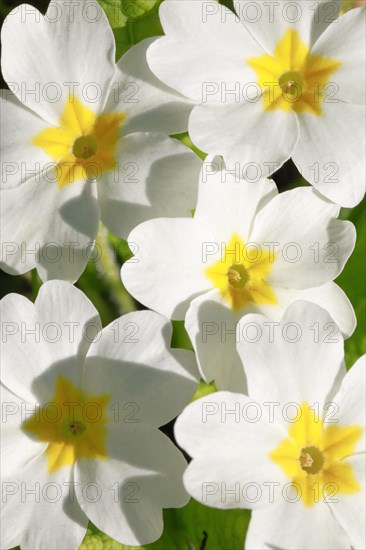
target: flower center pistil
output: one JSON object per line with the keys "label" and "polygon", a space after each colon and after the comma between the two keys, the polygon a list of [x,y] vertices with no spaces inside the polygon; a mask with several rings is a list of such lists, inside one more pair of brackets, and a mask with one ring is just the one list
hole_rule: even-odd
{"label": "flower center pistil", "polygon": [[302,449],[299,459],[302,470],[303,470],[309,474],[317,474],[322,468],[324,464],[324,458],[322,453],[317,447],[313,446],[309,446]]}
{"label": "flower center pistil", "polygon": [[89,135],[83,135],[75,140],[72,151],[74,155],[77,159],[83,159],[85,160],[90,158],[96,154],[98,150],[98,144],[96,140],[93,136]]}
{"label": "flower center pistil", "polygon": [[279,84],[283,92],[288,95],[298,97],[302,92],[303,86],[304,84],[304,80],[302,76],[299,72],[290,70],[286,72],[280,76],[279,80]]}
{"label": "flower center pistil", "polygon": [[86,431],[86,426],[84,422],[78,421],[73,421],[69,423],[69,430],[72,434],[76,436],[81,435]]}
{"label": "flower center pistil", "polygon": [[227,274],[229,285],[235,288],[241,289],[245,287],[250,278],[248,272],[242,264],[233,264],[229,269]]}

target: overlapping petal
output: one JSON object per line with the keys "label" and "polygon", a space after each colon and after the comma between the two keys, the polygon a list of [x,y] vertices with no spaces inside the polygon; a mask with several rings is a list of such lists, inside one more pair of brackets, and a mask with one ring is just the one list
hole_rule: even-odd
{"label": "overlapping petal", "polygon": [[282,166],[285,161],[290,157],[298,141],[299,132],[297,119],[294,113],[288,113],[279,110],[268,112],[263,111],[261,96],[257,92],[256,101],[239,101],[229,102],[225,99],[222,103],[214,104],[208,103],[194,107],[189,122],[189,130],[192,140],[197,147],[210,154],[219,154],[223,156],[229,170],[239,170],[243,178],[256,183],[261,178],[267,177]]}
{"label": "overlapping petal", "polygon": [[[277,484],[283,482],[283,474],[269,458],[269,451],[280,441],[284,434],[280,427],[274,427],[261,414],[261,407],[247,397],[238,393],[218,392],[200,399],[188,406],[178,418],[175,428],[175,433],[178,442],[193,458],[184,475],[184,482],[187,489],[192,496],[207,505],[220,508],[252,508],[268,506],[269,500],[269,481]],[[259,487],[260,495],[251,492],[255,486]]]}
{"label": "overlapping petal", "polygon": [[336,96],[333,102],[323,103],[324,116],[315,118],[305,112],[299,116],[300,138],[297,146],[293,153],[293,159],[303,176],[321,193],[329,199],[336,203],[348,207],[353,207],[360,202],[365,192],[365,163],[364,159],[365,139],[365,107],[361,105],[354,105],[343,102]]}
{"label": "overlapping petal", "polygon": [[199,158],[191,151],[178,141],[157,133],[141,133],[128,135],[119,141],[117,148],[118,165],[116,171],[106,172],[98,183],[98,195],[102,221],[113,233],[121,237],[126,238],[129,232],[140,223],[147,220],[163,216],[170,217],[180,216],[185,217],[191,217],[191,212],[196,203],[198,175],[202,164]]}
{"label": "overlapping petal", "polygon": [[277,193],[277,187],[273,181],[262,178],[254,183],[243,179],[243,174],[239,169],[231,171],[225,169],[225,165],[220,157],[208,157],[203,164],[199,179],[199,193],[194,217],[196,221],[206,225],[211,229],[220,244],[229,241],[234,233],[240,234],[245,241],[249,241],[256,215]]}
{"label": "overlapping petal", "polygon": [[128,240],[131,249],[135,251],[134,257],[123,265],[121,273],[124,284],[131,294],[148,307],[174,319],[182,319],[186,312],[192,299],[203,292],[210,289],[210,282],[204,274],[203,251],[202,243],[210,244],[215,243],[215,238],[209,228],[190,219],[173,219],[160,218],[141,224],[130,233]]}
{"label": "overlapping petal", "polygon": [[146,52],[150,45],[155,42],[155,38],[148,38],[131,47],[121,58],[117,63],[117,68],[106,107],[106,111],[122,111],[127,113],[127,118],[123,129],[124,135],[136,132],[144,132],[148,131],[161,132],[168,135],[186,131],[188,127],[188,118],[193,106],[192,102],[164,84],[151,72],[146,60]]}
{"label": "overlapping petal", "polygon": [[280,194],[267,204],[258,214],[255,220],[250,240],[263,248],[265,243],[273,248],[274,260],[268,279],[273,285],[299,289],[319,286],[335,278],[342,270],[354,247],[356,236],[355,228],[351,222],[336,220],[340,208],[322,197],[311,188],[298,188]]}
{"label": "overlapping petal", "polygon": [[164,425],[177,416],[186,403],[193,397],[197,384],[197,369],[193,353],[187,350],[169,349],[172,335],[171,324],[159,314],[149,311],[142,311],[128,314],[121,317],[104,329],[97,341],[90,348],[85,362],[84,379],[84,386],[87,392],[94,394],[98,392],[109,395],[113,410],[112,416],[119,425],[142,422],[157,427]]}
{"label": "overlapping petal", "polygon": [[320,502],[314,507],[306,509],[300,501],[296,502],[297,496],[289,490],[288,492],[290,503],[283,500],[266,508],[253,511],[245,542],[246,547],[252,550],[262,550],[271,545],[277,548],[290,548],[296,550],[317,550],[321,548],[325,550],[343,550],[350,547],[350,538],[339,524],[326,503]]}
{"label": "overlapping petal", "polygon": [[[80,508],[75,495],[75,486],[73,480],[73,468],[65,467],[53,473],[48,472],[46,455],[44,453],[29,461],[24,469],[19,471],[11,477],[3,480],[3,487],[6,487],[1,513],[2,525],[7,527],[2,530],[2,545],[6,548],[18,545],[27,550],[38,548],[42,550],[58,550],[62,548],[76,548],[81,544],[87,529],[88,520]],[[19,448],[18,452],[24,452],[23,448]]]}
{"label": "overlapping petal", "polygon": [[271,54],[286,30],[290,28],[298,32],[303,42],[311,46],[316,40],[332,22],[337,21],[342,0],[321,0],[315,4],[290,2],[286,0],[272,0],[268,2],[247,0],[235,0],[235,10],[242,23],[265,50]]}
{"label": "overlapping petal", "polygon": [[[101,112],[104,106],[108,90],[114,75],[115,67],[114,59],[115,53],[114,37],[106,16],[96,0],[92,0],[86,4],[80,3],[67,4],[58,0],[52,0],[45,17],[35,8],[26,4],[12,11],[7,18],[2,29],[2,67],[4,78],[20,101],[50,123],[56,125],[62,112],[65,101],[74,93],[83,98],[95,112]],[[35,59],[44,61],[35,64]]]}
{"label": "overlapping petal", "polygon": [[2,134],[6,139],[2,138],[1,143],[2,166],[1,189],[10,189],[27,182],[30,179],[36,174],[40,174],[51,160],[42,149],[35,146],[31,143],[32,139],[47,127],[47,123],[32,111],[24,106],[9,90],[2,90],[1,97]]}
{"label": "overlapping petal", "polygon": [[365,8],[354,8],[341,16],[336,25],[330,25],[324,33],[319,38],[312,48],[312,53],[319,55],[324,55],[339,60],[341,64],[340,68],[332,75],[331,84],[329,92],[340,101],[350,104],[364,104],[365,100],[365,71],[363,71],[365,55]]}
{"label": "overlapping petal", "polygon": [[358,440],[355,453],[366,453],[366,438],[365,421],[366,417],[365,406],[365,371],[366,369],[365,356],[361,356],[355,363],[344,378],[338,392],[333,398],[334,406],[327,415],[325,421],[339,425],[350,425],[355,424],[361,427],[362,431],[362,437]]}
{"label": "overlapping petal", "polygon": [[[207,100],[217,102],[221,102],[221,93],[244,85],[251,72],[243,60],[243,55],[258,55],[260,49],[249,34],[245,33],[237,17],[227,8],[214,2],[204,2],[192,0],[177,3],[173,0],[166,0],[160,7],[160,17],[166,36],[155,41],[148,50],[147,59],[151,70],[164,82],[189,98],[199,103]],[[230,52],[229,59],[226,52]]]}
{"label": "overlapping petal", "polygon": [[301,405],[304,401],[311,404],[318,404],[320,417],[326,416],[325,404],[334,397],[334,385],[345,375],[343,338],[337,326],[327,311],[314,304],[298,301],[288,307],[280,322],[270,323],[266,317],[255,315],[247,315],[240,322],[238,328],[238,352],[245,366],[249,394],[254,398],[280,403],[279,409],[289,402],[289,395],[294,403]]}
{"label": "overlapping petal", "polygon": [[75,182],[62,188],[58,188],[54,176],[51,172],[34,177],[19,187],[1,192],[2,240],[2,269],[12,274],[23,274],[36,266],[42,280],[62,279],[74,282],[79,278],[92,254],[100,216],[96,195],[96,186],[93,181]]}
{"label": "overlapping petal", "polygon": [[[158,430],[141,423],[122,427],[112,426],[107,444],[108,458],[104,461],[81,461],[77,463],[75,479],[79,484],[76,488],[77,499],[82,509],[95,525],[113,538],[128,545],[139,545],[151,542],[159,538],[163,529],[163,521],[161,509],[165,507],[180,507],[185,505],[189,498],[183,486],[182,475],[186,465],[184,457],[168,438]],[[91,479],[96,479],[100,498],[87,498],[83,487],[87,486]]]}
{"label": "overlapping petal", "polygon": [[2,345],[3,364],[2,381],[14,394],[22,398],[34,407],[36,403],[45,403],[52,396],[55,379],[61,374],[67,375],[75,384],[80,384],[82,365],[88,348],[101,327],[100,318],[95,308],[79,289],[63,281],[54,281],[43,284],[34,305],[27,299],[17,294],[7,294],[2,301],[2,318],[8,334]]}

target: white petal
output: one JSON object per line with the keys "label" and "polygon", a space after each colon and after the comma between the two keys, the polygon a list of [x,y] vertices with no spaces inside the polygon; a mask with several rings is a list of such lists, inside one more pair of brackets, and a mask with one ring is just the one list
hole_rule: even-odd
{"label": "white petal", "polygon": [[[356,320],[352,306],[343,291],[333,283],[329,283],[320,287],[303,290],[292,290],[275,287],[274,291],[278,300],[278,305],[248,304],[245,308],[234,314],[220,296],[218,290],[213,290],[193,300],[187,312],[185,325],[196,353],[198,363],[202,377],[208,381],[215,380],[218,388],[233,391],[239,391],[247,393],[247,387],[245,375],[245,357],[240,358],[235,349],[235,331],[241,317],[249,313],[257,313],[265,316],[268,320],[268,331],[271,323],[280,321],[287,307],[298,300],[305,300],[318,304],[328,311],[344,335],[349,336],[355,328]],[[333,322],[327,328],[327,339],[331,340],[337,332],[337,328]],[[248,339],[255,342],[258,333],[253,329],[254,333],[248,332]],[[339,380],[333,389],[332,397],[339,386]],[[247,322],[244,316],[243,323]]]}
{"label": "white petal", "polygon": [[323,104],[323,113],[320,117],[305,113],[299,115],[300,133],[299,141],[292,157],[303,176],[317,189],[325,196],[334,202],[346,207],[353,207],[361,201],[365,192],[365,164],[364,160],[365,140],[365,107],[361,105],[352,105],[339,101],[338,95]]}
{"label": "white petal", "polygon": [[293,112],[285,112],[281,110],[264,111],[261,96],[257,102],[239,100],[230,103],[228,98],[217,104],[207,103],[194,108],[191,114],[189,122],[189,133],[194,144],[202,150],[210,154],[218,154],[223,155],[228,169],[237,170],[243,178],[250,182],[257,183],[260,178],[268,176],[281,167],[284,162],[290,158],[298,140],[298,125],[297,118]]}
{"label": "white petal", "polygon": [[91,0],[86,4],[76,2],[70,4],[57,0],[52,0],[45,17],[35,8],[25,4],[20,8],[16,8],[7,16],[2,29],[2,68],[5,80],[20,101],[51,123],[56,124],[70,93],[74,93],[98,113],[103,107],[115,69],[114,59],[115,45],[111,28],[102,9],[95,0]]}
{"label": "white petal", "polygon": [[31,404],[36,401],[32,386],[34,379],[48,367],[50,363],[44,340],[37,334],[38,330],[37,322],[38,318],[36,310],[32,302],[23,296],[16,294],[8,294],[1,301],[1,316],[3,325],[2,354],[2,367],[1,380],[13,393]]}
{"label": "white petal", "polygon": [[242,22],[264,48],[272,55],[275,48],[287,29],[292,29],[298,32],[303,42],[308,45],[312,44],[330,23],[337,20],[341,2],[338,0],[334,1],[322,0],[313,4],[309,2],[292,2],[288,0],[270,0],[265,2],[261,1],[243,0],[235,0],[234,5],[236,12]]}
{"label": "white petal", "polygon": [[18,472],[25,468],[29,461],[38,455],[44,452],[47,445],[42,442],[33,440],[21,429],[21,425],[24,420],[34,412],[34,406],[24,401],[11,392],[4,386],[0,383],[1,399],[1,461],[2,477],[10,479],[17,476]]}
{"label": "white petal", "polygon": [[[207,100],[221,101],[221,91],[235,89],[244,85],[250,77],[251,71],[244,62],[244,57],[257,55],[261,52],[259,47],[232,12],[224,6],[211,2],[191,1],[178,2],[167,0],[160,6],[160,18],[166,36],[155,41],[148,50],[147,57],[150,68],[163,82],[195,101],[200,102]],[[215,90],[212,95],[211,90]]]}
{"label": "white petal", "polygon": [[185,327],[188,333],[195,351],[201,375],[208,383],[214,380],[218,389],[247,393],[247,385],[243,365],[236,349],[236,327],[244,311],[235,312],[223,302],[219,295],[219,291],[215,289],[196,298],[192,301],[185,318]]}
{"label": "white petal", "polygon": [[198,384],[198,374],[193,353],[186,350],[170,349],[172,330],[171,323],[157,313],[150,311],[140,311],[125,315],[116,320],[103,330],[100,338],[91,346],[86,360],[84,374],[85,380],[83,385],[88,393],[106,393],[111,396],[109,409],[113,409],[115,422],[130,423],[142,422],[157,427],[161,426],[172,420],[192,398]]}
{"label": "white petal", "polygon": [[[341,100],[353,104],[365,104],[365,73],[364,69],[365,63],[365,8],[359,8],[350,10],[340,17],[339,21],[329,27],[320,37],[312,49],[312,53],[337,60],[341,63],[341,67],[331,76],[331,84],[330,91],[337,89],[336,97]],[[347,44],[346,48],[343,46]]]}
{"label": "white petal", "polygon": [[31,140],[48,126],[43,120],[29,109],[20,103],[16,96],[7,90],[2,90],[0,95],[2,123],[1,134],[2,173],[1,184],[1,189],[7,189],[18,186],[30,179],[34,173],[40,173],[50,161],[49,157],[42,149],[31,144]]}
{"label": "white petal", "polygon": [[330,408],[328,415],[326,417],[325,422],[334,423],[345,426],[356,425],[361,427],[363,431],[362,436],[359,440],[355,449],[355,453],[366,453],[366,438],[365,421],[366,417],[365,404],[365,389],[366,385],[365,372],[366,364],[365,359],[365,355],[358,359],[351,369],[347,373],[343,380],[339,391],[332,400],[334,405]]}
{"label": "white petal", "polygon": [[9,389],[26,400],[34,407],[36,402],[44,403],[50,398],[54,390],[55,377],[65,375],[77,385],[81,383],[81,369],[86,352],[91,342],[101,325],[99,315],[87,297],[78,289],[72,285],[61,281],[52,281],[42,285],[34,305],[24,297],[16,294],[10,294],[4,297],[1,303],[3,323],[7,323],[7,339],[2,345],[3,358],[2,381]]}
{"label": "white petal", "polygon": [[[294,290],[277,287],[275,291],[279,304],[279,308],[273,308],[273,312],[276,314],[287,307],[295,301],[300,300],[308,301],[318,305],[327,310],[345,338],[351,336],[356,326],[356,317],[352,305],[346,295],[340,287],[334,283],[327,283],[322,286],[300,290]],[[332,338],[332,329],[329,327],[329,337]],[[279,319],[274,316],[274,321]]]}
{"label": "white petal", "polygon": [[[65,359],[77,356],[79,364],[81,365],[94,338],[101,329],[101,322],[98,312],[92,303],[83,292],[71,284],[61,281],[50,281],[41,285],[35,305],[36,311],[41,324],[41,331],[48,349],[50,358],[55,362],[59,362]],[[55,332],[46,330],[42,327],[52,328],[52,324],[57,325]]]}
{"label": "white petal", "polygon": [[2,548],[9,548],[18,543],[24,550],[67,550],[79,547],[86,532],[88,520],[80,508],[76,499],[72,468],[64,467],[52,473],[48,472],[46,455],[44,453],[29,462],[26,469],[17,472],[16,476],[3,480],[3,488],[8,492],[3,496],[2,513],[3,539]]}
{"label": "white petal", "polygon": [[123,265],[121,273],[123,282],[129,292],[140,302],[166,316],[175,319],[183,319],[191,301],[195,297],[211,288],[211,283],[204,273],[205,265],[203,254],[207,246],[216,243],[214,236],[208,228],[192,219],[172,219],[161,218],[143,223],[133,230],[129,236],[128,241],[131,249],[134,253],[134,257]]}
{"label": "white petal", "polygon": [[191,212],[195,207],[197,199],[197,181],[202,162],[195,154],[178,141],[156,133],[136,133],[128,136],[120,140],[118,146],[118,171],[105,173],[103,180],[99,182],[98,190],[103,222],[115,234],[125,239],[129,232],[140,223],[149,219],[160,217],[191,217]]}
{"label": "white petal", "polygon": [[173,134],[187,131],[188,125],[188,118],[193,106],[191,102],[184,97],[161,82],[150,70],[146,60],[146,52],[149,46],[154,42],[156,38],[147,38],[130,48],[117,63],[117,70],[108,100],[106,110],[116,110],[126,112],[127,118],[123,126],[124,135],[134,132],[147,131],[155,131],[167,134]]}
{"label": "white petal", "polygon": [[[132,427],[125,426],[121,429],[114,428],[109,435],[107,460],[81,460],[77,462],[76,478],[80,485],[76,490],[78,500],[85,513],[98,528],[116,540],[128,545],[140,545],[152,542],[161,536],[163,528],[163,521],[161,509],[165,507],[174,508],[183,506],[189,501],[182,482],[182,475],[187,463],[181,453],[166,436],[158,430],[142,424],[137,424]],[[86,492],[81,489],[89,483],[94,483],[97,489],[93,493],[94,498],[87,498]]]}
{"label": "white petal", "polygon": [[220,242],[229,242],[234,233],[240,234],[244,242],[248,242],[255,217],[258,211],[266,205],[277,193],[277,188],[273,181],[265,179],[250,183],[240,178],[240,174],[235,174],[225,169],[225,165],[220,161],[220,157],[209,158],[204,163],[201,171],[200,178],[198,200],[195,215],[195,219],[211,228]]}
{"label": "white petal", "polygon": [[350,539],[351,547],[357,550],[363,550],[366,538],[365,523],[364,519],[366,515],[366,494],[365,473],[366,469],[365,458],[365,453],[356,455],[347,458],[347,462],[352,466],[356,478],[360,485],[360,491],[355,494],[346,495],[338,493],[332,500],[335,501],[330,504],[332,511],[340,524],[344,529]]}
{"label": "white petal", "polygon": [[356,236],[356,230],[351,222],[335,220],[339,210],[335,205],[310,188],[304,188],[300,187],[278,195],[261,210],[255,220],[250,240],[267,251],[271,248],[275,255],[268,280],[272,285],[298,289],[318,286],[334,279],[342,270],[354,247]]}
{"label": "white petal", "polygon": [[229,392],[217,392],[195,401],[184,410],[177,420],[175,427],[175,434],[178,442],[193,458],[184,475],[184,483],[189,493],[197,500],[209,506],[220,508],[253,508],[269,505],[269,482],[280,484],[285,480],[280,468],[269,458],[268,453],[278,445],[285,433],[278,425],[269,423],[262,413],[260,405],[243,395]]}
{"label": "white petal", "polygon": [[350,550],[351,545],[350,540],[335,518],[327,504],[323,502],[316,503],[313,507],[305,507],[301,501],[294,502],[298,496],[291,493],[289,488],[287,500],[281,500],[263,509],[253,511],[244,547],[251,550],[289,549],[294,550]]}
{"label": "white petal", "polygon": [[63,279],[74,282],[80,277],[93,250],[99,222],[99,208],[96,198],[96,186],[94,182],[74,182],[62,188],[58,188],[53,175],[49,172],[31,179],[19,187],[1,192],[2,244],[1,268],[10,274],[23,274],[36,266],[42,280],[55,279]]}
{"label": "white petal", "polygon": [[308,302],[298,301],[289,306],[279,323],[273,324],[265,317],[251,314],[244,317],[238,326],[238,352],[245,366],[249,393],[254,399],[276,403],[276,416],[286,425],[289,421],[282,408],[292,401],[299,407],[305,400],[311,407],[318,406],[320,415],[325,417],[327,398],[334,388],[334,382],[345,374],[343,339],[328,312],[314,304]]}

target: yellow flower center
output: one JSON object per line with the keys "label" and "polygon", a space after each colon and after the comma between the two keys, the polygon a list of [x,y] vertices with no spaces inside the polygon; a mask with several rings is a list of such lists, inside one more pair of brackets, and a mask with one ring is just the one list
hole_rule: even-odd
{"label": "yellow flower center", "polygon": [[116,169],[116,151],[117,143],[120,137],[120,129],[126,117],[125,113],[102,114],[98,116],[78,99],[72,95],[66,103],[59,126],[47,128],[33,138],[32,144],[43,149],[56,162],[55,171],[58,186],[62,187],[78,180],[98,178],[103,171]]}
{"label": "yellow flower center", "polygon": [[48,442],[46,453],[48,461],[48,468],[50,472],[56,471],[64,466],[73,464],[78,458],[95,458],[102,459],[106,458],[105,440],[107,419],[106,408],[110,398],[108,395],[87,395],[68,380],[62,377],[58,377],[54,394],[48,403],[38,410],[27,420],[23,424],[23,430],[34,435],[41,441]]}
{"label": "yellow flower center", "polygon": [[306,44],[302,42],[297,31],[292,29],[288,29],[275,47],[273,55],[265,54],[256,58],[251,58],[247,60],[250,67],[256,72],[258,84],[262,90],[263,106],[265,110],[281,109],[285,111],[293,110],[298,113],[307,112],[316,115],[322,115],[322,103],[324,99],[327,85],[331,76],[341,65],[340,61],[311,53]]}
{"label": "yellow flower center", "polygon": [[350,494],[360,491],[360,486],[354,474],[352,467],[347,461],[347,457],[354,452],[356,445],[362,434],[362,428],[356,425],[352,426],[338,426],[334,424],[326,426],[305,401],[299,409],[297,417],[292,423],[288,432],[288,437],[281,441],[278,447],[269,454],[270,458],[279,465],[285,474],[291,481],[297,493],[301,498],[305,506],[311,507],[317,502],[324,499],[327,494],[334,496],[339,493]]}
{"label": "yellow flower center", "polygon": [[224,249],[220,260],[219,260],[205,269],[205,274],[215,286],[234,311],[237,311],[245,307],[248,302],[259,304],[277,304],[277,299],[270,285],[266,280],[269,274],[274,258],[271,258],[270,253],[258,247],[254,247],[247,246],[237,234],[234,234],[229,243]]}

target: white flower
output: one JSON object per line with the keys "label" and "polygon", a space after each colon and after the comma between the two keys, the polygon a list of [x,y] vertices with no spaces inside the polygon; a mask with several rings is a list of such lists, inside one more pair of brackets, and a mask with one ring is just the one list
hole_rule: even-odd
{"label": "white flower", "polygon": [[160,7],[161,20],[166,35],[151,45],[147,53],[149,66],[159,78],[198,104],[192,112],[189,125],[190,135],[195,144],[207,153],[223,155],[228,167],[254,162],[266,177],[292,156],[304,177],[324,195],[340,205],[352,207],[360,202],[365,191],[365,169],[363,160],[365,144],[365,8],[354,9],[338,18],[340,2],[319,1],[315,3],[307,2],[234,0],[234,5],[238,16],[213,1],[166,0]]}
{"label": "white flower", "polygon": [[220,389],[245,389],[245,382],[239,358],[235,348],[235,326],[244,314],[252,312],[265,313],[272,321],[278,321],[289,304],[296,300],[303,299],[318,303],[328,310],[346,336],[354,331],[355,319],[353,309],[344,293],[333,281],[341,271],[353,249],[355,241],[355,228],[350,222],[337,220],[339,208],[321,196],[312,188],[298,188],[278,195],[275,183],[268,180],[249,183],[222,169],[217,159],[204,163],[200,178],[198,203],[193,219],[158,219],[145,222],[131,232],[129,239],[137,249],[136,256],[122,266],[122,279],[129,292],[141,303],[173,319],[185,319],[187,329],[196,352],[202,375],[207,381],[215,379]]}
{"label": "white flower", "polygon": [[197,377],[194,354],[186,350],[170,349],[171,327],[169,322],[156,313],[147,311],[135,312],[121,317],[100,332],[101,322],[98,313],[83,293],[67,282],[49,281],[42,286],[35,304],[17,294],[7,295],[2,301],[3,337],[2,396],[2,548],[11,548],[19,544],[22,549],[44,549],[77,548],[83,539],[89,519],[100,529],[115,539],[129,545],[145,544],[160,537],[163,527],[161,508],[182,506],[189,500],[182,484],[182,476],[186,463],[181,453],[158,428],[173,419],[190,400],[197,386]]}
{"label": "white flower", "polygon": [[190,211],[195,205],[197,192],[194,177],[198,175],[201,163],[194,154],[180,143],[163,134],[186,131],[191,103],[158,81],[146,64],[146,50],[153,40],[145,40],[133,47],[115,64],[115,45],[113,33],[103,11],[95,0],[74,3],[52,0],[45,17],[29,5],[22,5],[9,13],[2,30],[2,71],[11,91],[3,91],[2,114],[2,154],[1,213],[3,224],[2,268],[12,274],[24,273],[36,266],[42,280],[58,278],[74,282],[82,273],[91,254],[100,218],[113,233],[124,238],[136,224],[149,218],[164,215],[190,216]]}
{"label": "white flower", "polygon": [[[207,505],[219,508],[253,508],[245,545],[248,550],[261,550],[273,548],[300,550],[363,550],[365,546],[365,356],[359,359],[346,375],[343,357],[343,342],[329,314],[318,306],[303,301],[290,306],[272,336],[265,316],[249,315],[241,321],[238,333],[240,337],[239,354],[244,358],[250,397],[238,393],[222,392],[211,394],[189,405],[177,420],[175,430],[177,441],[193,458],[184,475],[185,486],[193,497]],[[261,337],[254,343],[243,337],[249,325],[255,325]]]}

